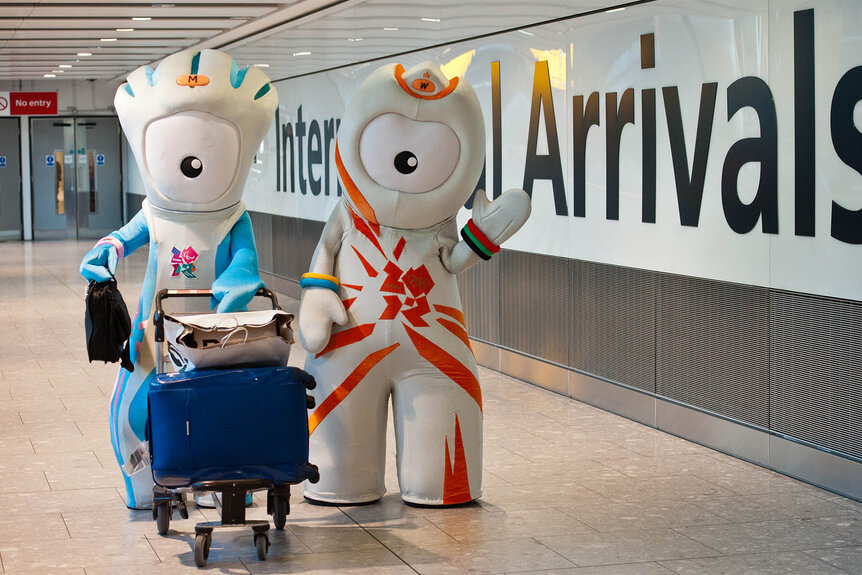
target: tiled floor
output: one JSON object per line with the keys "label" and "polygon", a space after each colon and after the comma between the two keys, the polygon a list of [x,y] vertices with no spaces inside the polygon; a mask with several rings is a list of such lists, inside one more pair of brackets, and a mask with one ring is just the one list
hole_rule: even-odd
{"label": "tiled floor", "polygon": [[[529,573],[546,575],[723,574],[862,574],[862,505],[485,369],[481,371],[486,422],[484,495],[477,503],[455,509],[418,509],[402,505],[392,469],[386,480],[391,493],[375,505],[351,508],[314,508],[295,494],[287,530],[273,533],[269,560],[257,561],[249,530],[217,531],[206,570],[222,573],[396,574]],[[84,345],[83,302],[84,283],[76,269],[90,242],[0,243],[0,569],[3,573],[110,574],[166,574],[196,572],[192,551],[195,520],[215,519],[213,511],[192,509],[189,521],[173,520],[168,536],[158,536],[150,513],[128,511],[123,503],[120,477],[110,448],[106,413],[116,366],[87,363]],[[123,262],[118,278],[130,308],[136,303],[145,257],[139,252]],[[265,502],[258,497],[249,515],[265,517]],[[296,349],[291,362],[301,366],[303,353]]]}

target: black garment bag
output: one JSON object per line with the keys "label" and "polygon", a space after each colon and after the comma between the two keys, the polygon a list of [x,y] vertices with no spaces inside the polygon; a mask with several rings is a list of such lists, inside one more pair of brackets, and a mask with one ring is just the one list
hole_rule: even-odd
{"label": "black garment bag", "polygon": [[106,282],[98,283],[90,280],[87,290],[85,317],[86,339],[89,361],[101,360],[105,362],[114,362],[121,361],[121,366],[130,371],[134,371],[129,356],[128,342],[131,332],[131,321],[126,305],[118,288],[116,281],[113,277]]}

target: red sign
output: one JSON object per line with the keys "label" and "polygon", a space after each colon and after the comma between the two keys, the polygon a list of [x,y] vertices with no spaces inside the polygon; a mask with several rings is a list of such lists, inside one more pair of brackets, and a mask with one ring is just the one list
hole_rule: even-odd
{"label": "red sign", "polygon": [[58,112],[58,94],[55,92],[10,92],[9,96],[10,104],[10,111],[11,115],[56,115]]}

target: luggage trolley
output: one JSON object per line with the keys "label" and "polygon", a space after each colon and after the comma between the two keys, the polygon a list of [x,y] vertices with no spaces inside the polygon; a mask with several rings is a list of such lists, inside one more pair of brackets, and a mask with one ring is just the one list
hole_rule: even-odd
{"label": "luggage trolley", "polygon": [[[269,545],[268,520],[246,520],[246,493],[265,489],[267,493],[267,514],[271,515],[276,529],[283,530],[289,510],[290,486],[307,480],[315,484],[319,479],[318,467],[308,462],[308,437],[307,410],[314,407],[314,399],[305,392],[315,387],[315,380],[301,369],[290,367],[253,367],[166,373],[164,369],[165,356],[161,353],[165,338],[163,300],[173,297],[211,297],[211,290],[162,290],[157,294],[154,321],[157,352],[157,374],[149,386],[147,434],[154,482],[153,516],[160,535],[167,533],[174,509],[187,519],[186,493],[211,492],[222,521],[197,523],[193,558],[199,567],[206,565],[214,529],[218,527],[252,526],[258,559],[265,560]],[[275,293],[262,287],[256,295],[270,298],[274,309],[279,309]]]}

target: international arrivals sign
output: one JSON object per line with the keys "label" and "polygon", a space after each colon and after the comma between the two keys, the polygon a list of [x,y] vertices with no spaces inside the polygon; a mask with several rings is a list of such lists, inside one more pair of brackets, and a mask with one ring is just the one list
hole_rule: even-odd
{"label": "international arrivals sign", "polygon": [[58,96],[57,92],[0,92],[0,116],[48,115],[56,115],[58,112]]}
{"label": "international arrivals sign", "polygon": [[[862,4],[837,0],[768,2],[691,0],[684,3],[659,0],[612,13],[600,13],[398,57],[405,68],[427,59],[436,61],[448,76],[461,76],[476,88],[486,121],[486,168],[479,185],[494,195],[518,186],[532,194],[532,218],[504,247],[521,251],[862,301],[862,104]],[[276,123],[251,174],[244,199],[251,210],[323,221],[342,194],[334,164],[335,137],[344,107],[360,82],[383,61],[277,82],[280,105]],[[458,220],[470,217],[465,207]]]}

